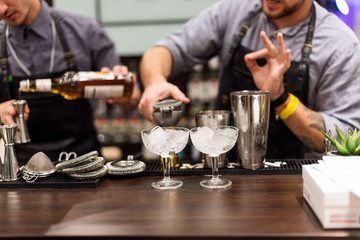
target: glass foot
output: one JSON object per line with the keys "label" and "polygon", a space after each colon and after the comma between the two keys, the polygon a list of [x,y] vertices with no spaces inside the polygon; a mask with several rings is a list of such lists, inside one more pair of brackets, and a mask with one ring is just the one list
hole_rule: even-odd
{"label": "glass foot", "polygon": [[163,190],[173,189],[177,189],[181,187],[183,184],[183,182],[179,180],[163,179],[163,180],[156,182],[154,182],[151,184],[153,188]]}
{"label": "glass foot", "polygon": [[232,182],[230,180],[218,178],[213,178],[209,180],[204,180],[200,182],[200,185],[205,188],[214,189],[221,189],[230,187],[232,184]]}

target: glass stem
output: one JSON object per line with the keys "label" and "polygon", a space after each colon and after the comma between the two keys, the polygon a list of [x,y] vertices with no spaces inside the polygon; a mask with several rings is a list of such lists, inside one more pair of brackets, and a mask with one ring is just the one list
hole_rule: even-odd
{"label": "glass stem", "polygon": [[170,156],[163,156],[162,158],[163,164],[164,180],[170,180],[170,165],[171,159],[170,161]]}
{"label": "glass stem", "polygon": [[211,160],[212,172],[212,178],[218,178],[219,172],[219,155],[209,155]]}

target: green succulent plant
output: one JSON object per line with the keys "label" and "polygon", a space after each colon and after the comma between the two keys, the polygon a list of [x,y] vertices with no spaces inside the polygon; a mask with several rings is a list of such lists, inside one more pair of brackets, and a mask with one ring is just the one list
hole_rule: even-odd
{"label": "green succulent plant", "polygon": [[337,148],[338,152],[342,155],[359,155],[360,153],[360,132],[356,127],[353,133],[354,134],[349,133],[345,134],[339,129],[337,125],[335,125],[335,129],[339,138],[340,142],[336,139],[332,137],[328,134],[325,132],[321,130],[321,131],[330,142]]}

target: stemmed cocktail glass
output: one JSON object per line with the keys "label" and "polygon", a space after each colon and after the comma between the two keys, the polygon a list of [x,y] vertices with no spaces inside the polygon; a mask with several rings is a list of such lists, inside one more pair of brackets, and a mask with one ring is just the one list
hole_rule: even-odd
{"label": "stemmed cocktail glass", "polygon": [[189,135],[189,129],[181,127],[170,127],[164,128],[157,126],[155,128],[142,130],[141,133],[142,139],[145,146],[149,151],[162,157],[163,165],[164,176],[163,180],[156,182],[152,182],[152,187],[163,190],[164,189],[175,189],[180,188],[183,184],[183,182],[179,180],[172,180],[170,177],[170,156],[179,152],[184,149],[188,141]]}
{"label": "stemmed cocktail glass", "polygon": [[212,178],[209,180],[204,180],[200,182],[201,186],[206,188],[217,189],[230,187],[232,183],[230,180],[219,178],[219,155],[228,151],[233,148],[237,140],[238,134],[238,128],[231,126],[220,126],[213,129],[206,127],[198,127],[190,129],[190,137],[194,146],[201,152],[209,155],[211,160],[212,172]]}

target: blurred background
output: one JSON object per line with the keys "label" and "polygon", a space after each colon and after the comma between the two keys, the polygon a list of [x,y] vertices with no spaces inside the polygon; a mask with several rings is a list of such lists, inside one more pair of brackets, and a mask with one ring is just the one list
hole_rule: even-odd
{"label": "blurred background", "polygon": [[[108,0],[48,0],[49,4],[56,8],[78,13],[97,19],[115,43],[117,52],[121,58],[122,63],[128,66],[130,70],[138,73],[140,59],[143,53],[152,46],[154,42],[164,37],[169,33],[179,29],[187,20],[196,15],[203,10],[219,0]],[[108,160],[123,158],[130,154],[143,153],[142,159],[147,160],[158,159],[158,157],[151,154],[142,145],[140,133],[142,129],[151,127],[154,125],[143,119],[137,109],[131,112],[123,112],[117,105],[109,105],[103,100],[97,100],[94,113],[99,139],[104,147],[104,154],[108,154]],[[193,70],[169,80],[180,86],[191,100],[191,104],[187,105],[185,115],[178,125],[191,128],[195,126],[194,113],[201,110],[211,109],[217,93],[218,85],[217,73],[218,67],[218,60],[216,57],[206,64],[195,66]],[[335,14],[341,19],[360,37],[360,0],[317,0],[317,2]],[[186,159],[197,159],[199,155],[192,149],[188,149],[178,157]],[[185,78],[190,80],[186,84]]]}
{"label": "blurred background", "polygon": [[[99,0],[53,0],[49,2],[57,8],[79,13],[97,19],[116,43],[117,50],[120,56],[125,57],[135,57],[139,56],[157,40],[162,38],[167,34],[179,28],[190,18],[197,15],[202,10],[219,0],[174,0],[170,1],[166,0]],[[360,31],[360,0],[316,0],[323,6],[338,16],[358,34]]]}

